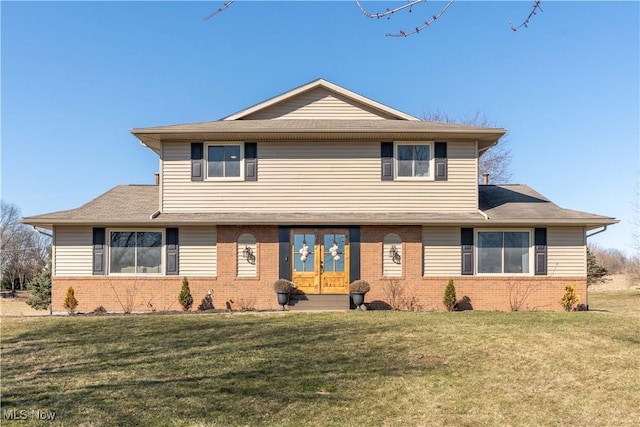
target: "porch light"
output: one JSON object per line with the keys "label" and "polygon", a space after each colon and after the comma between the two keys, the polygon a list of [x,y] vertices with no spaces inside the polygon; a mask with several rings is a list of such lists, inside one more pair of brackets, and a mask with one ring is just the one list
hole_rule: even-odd
{"label": "porch light", "polygon": [[243,258],[246,259],[249,264],[254,265],[255,265],[256,259],[255,255],[252,249],[251,249],[247,244],[242,252]]}
{"label": "porch light", "polygon": [[394,263],[399,264],[401,264],[401,255],[400,255],[396,246],[397,245],[392,245],[389,251],[389,255]]}

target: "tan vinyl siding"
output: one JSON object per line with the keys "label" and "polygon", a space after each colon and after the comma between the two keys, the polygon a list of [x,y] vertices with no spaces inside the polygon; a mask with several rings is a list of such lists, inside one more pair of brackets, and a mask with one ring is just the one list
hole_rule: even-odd
{"label": "tan vinyl siding", "polygon": [[290,143],[258,142],[258,181],[214,181],[194,182],[190,181],[190,145],[182,143],[164,143],[163,180],[162,190],[163,212],[235,212],[250,209],[254,211],[270,211],[277,210],[289,212],[311,211],[328,212],[371,211],[379,212],[394,211],[417,212],[474,212],[477,208],[477,184],[475,170],[474,143],[448,143],[448,181],[381,181],[380,142],[294,142]]}
{"label": "tan vinyl siding", "polygon": [[93,272],[93,232],[91,227],[55,227],[54,231],[55,235],[54,266],[54,272],[55,276],[91,276]]}
{"label": "tan vinyl siding", "polygon": [[[256,261],[258,259],[256,239],[253,235],[246,233],[239,236],[237,243],[237,277],[256,277],[257,274]],[[247,246],[255,256],[254,262],[250,263],[243,255],[243,252]]]}
{"label": "tan vinyl siding", "polygon": [[179,230],[179,269],[180,275],[189,276],[216,276],[217,272],[217,231],[215,227],[181,227]]}
{"label": "tan vinyl siding", "polygon": [[430,227],[424,226],[422,230],[423,254],[423,272],[424,276],[460,275],[461,271],[460,228],[452,227]]}
{"label": "tan vinyl siding", "polygon": [[266,109],[258,111],[245,117],[244,120],[276,119],[380,119],[391,118],[389,115],[366,106],[322,88],[318,88],[274,105]]}
{"label": "tan vinyl siding", "polygon": [[547,230],[548,275],[553,276],[582,276],[586,275],[586,260],[585,229],[581,227],[552,227]]}
{"label": "tan vinyl siding", "polygon": [[[383,240],[383,251],[382,255],[383,259],[383,276],[390,277],[402,277],[402,263],[403,247],[401,238],[396,233],[390,233],[385,236]],[[397,253],[400,255],[400,263],[395,263],[390,255],[390,250],[395,245]]]}

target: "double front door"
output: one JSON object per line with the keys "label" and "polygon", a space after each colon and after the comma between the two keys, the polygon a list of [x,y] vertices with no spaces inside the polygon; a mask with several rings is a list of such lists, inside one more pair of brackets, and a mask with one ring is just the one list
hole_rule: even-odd
{"label": "double front door", "polygon": [[292,264],[292,278],[297,287],[298,292],[308,294],[347,294],[349,282],[349,246],[347,229],[324,229],[320,230],[306,229],[294,229],[291,236]]}

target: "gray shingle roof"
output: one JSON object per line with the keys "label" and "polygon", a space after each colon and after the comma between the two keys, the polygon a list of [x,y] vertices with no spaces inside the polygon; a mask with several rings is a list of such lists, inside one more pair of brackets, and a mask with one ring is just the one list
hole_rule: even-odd
{"label": "gray shingle roof", "polygon": [[129,222],[136,224],[150,221],[150,216],[159,208],[159,189],[157,185],[119,185],[78,208],[22,218],[24,223],[37,225],[42,224],[58,224],[71,223],[100,225],[110,223],[118,224]]}
{"label": "gray shingle roof", "polygon": [[579,224],[594,226],[617,223],[614,218],[562,208],[552,202],[542,195],[526,185],[513,184],[511,185],[484,185],[479,187],[479,201],[480,209],[486,213],[492,222],[514,223]]}
{"label": "gray shingle roof", "polygon": [[120,185],[78,208],[23,218],[22,222],[47,228],[56,225],[122,225],[151,226],[213,224],[345,224],[414,224],[491,226],[506,225],[534,226],[553,225],[578,225],[593,228],[618,222],[614,218],[571,210],[559,207],[526,185],[479,186],[480,209],[487,215],[488,220],[479,212],[460,213],[382,212],[256,212],[166,213],[156,215],[159,200],[158,185]]}

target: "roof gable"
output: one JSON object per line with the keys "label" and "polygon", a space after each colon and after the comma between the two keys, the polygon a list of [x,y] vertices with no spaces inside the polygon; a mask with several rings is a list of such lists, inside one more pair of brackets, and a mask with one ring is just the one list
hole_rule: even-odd
{"label": "roof gable", "polygon": [[307,119],[355,119],[420,120],[415,117],[372,100],[322,79],[318,79],[226,117],[222,120]]}

